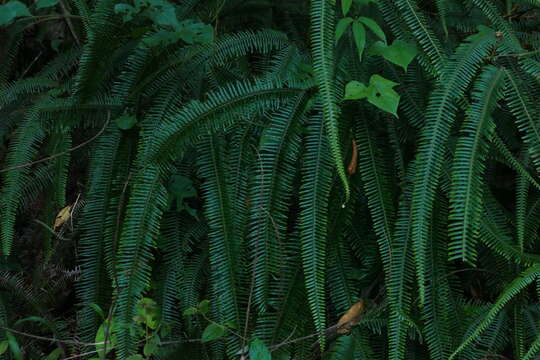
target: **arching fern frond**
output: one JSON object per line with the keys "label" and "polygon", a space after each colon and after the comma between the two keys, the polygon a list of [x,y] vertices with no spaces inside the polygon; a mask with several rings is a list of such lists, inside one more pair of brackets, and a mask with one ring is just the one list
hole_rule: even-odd
{"label": "arching fern frond", "polygon": [[536,264],[526,270],[510,283],[499,297],[493,306],[482,321],[468,337],[464,339],[457,349],[453,352],[449,358],[451,360],[455,358],[463,349],[472,344],[479,335],[485,330],[507,303],[513,299],[520,292],[537,279],[540,273],[540,264]]}
{"label": "arching fern frond", "polygon": [[[240,286],[239,276],[240,272],[239,266],[243,239],[235,238],[234,223],[232,216],[232,202],[226,169],[219,164],[223,163],[223,147],[218,136],[207,136],[201,144],[200,158],[199,162],[200,168],[200,175],[203,179],[203,188],[204,208],[209,227],[209,255],[212,272],[212,290],[215,299],[219,299],[218,310],[218,321],[229,321],[240,326],[242,322],[239,305],[240,297],[238,293]],[[241,348],[240,339],[231,337],[229,342],[228,353],[234,353]]]}
{"label": "arching fern frond", "polygon": [[30,172],[30,167],[26,165],[35,159],[41,141],[46,137],[39,120],[39,113],[37,107],[33,107],[26,116],[24,121],[19,126],[16,135],[11,144],[7,157],[6,163],[8,171],[4,173],[0,204],[2,253],[5,257],[10,254],[14,236],[14,227],[20,199],[26,178]]}
{"label": "arching fern frond", "polygon": [[327,224],[328,200],[333,181],[332,170],[332,159],[327,137],[325,136],[322,116],[318,114],[310,119],[308,123],[304,164],[302,169],[303,179],[300,191],[300,206],[301,210],[299,219],[300,235],[302,246],[302,260],[309,305],[317,333],[318,332],[322,334],[318,337],[322,348],[325,342],[325,336],[322,332],[325,328],[326,319],[325,286],[325,277]]}
{"label": "arching fern frond", "polygon": [[287,219],[291,198],[291,190],[296,172],[296,166],[300,152],[301,139],[300,134],[301,124],[306,108],[306,104],[311,95],[305,92],[298,95],[291,103],[284,106],[273,114],[269,128],[262,132],[261,143],[255,168],[256,174],[252,188],[250,214],[251,229],[248,237],[253,254],[254,274],[255,284],[254,299],[260,310],[266,309],[269,279],[277,273],[279,264],[283,259],[283,242],[286,236]]}
{"label": "arching fern frond", "polygon": [[165,121],[160,128],[146,158],[149,159],[169,151],[172,148],[177,148],[189,141],[194,142],[199,136],[225,129],[248,116],[253,116],[278,107],[300,91],[301,89],[281,88],[271,82],[260,80],[253,81],[243,81],[227,85],[208,94],[206,101],[202,102],[196,100],[189,103],[176,114]]}
{"label": "arching fern frond", "polygon": [[475,84],[472,95],[472,102],[467,111],[467,116],[462,127],[462,135],[458,140],[452,171],[452,186],[450,196],[451,207],[449,232],[452,240],[449,246],[449,260],[460,259],[471,264],[475,263],[477,255],[475,245],[478,236],[480,221],[482,214],[481,208],[482,198],[482,188],[483,175],[490,138],[494,131],[494,125],[491,116],[502,94],[502,87],[504,79],[504,71],[490,66],[485,69]]}
{"label": "arching fern frond", "polygon": [[455,118],[457,110],[456,101],[461,97],[495,42],[495,33],[488,29],[482,29],[479,33],[471,36],[457,49],[445,69],[436,89],[432,92],[426,112],[426,124],[422,131],[417,153],[417,170],[412,202],[413,219],[414,252],[421,302],[423,302],[426,288],[425,282],[428,272],[425,261],[427,257],[426,252],[429,245],[429,238],[428,234],[435,193],[438,186],[444,157],[445,145]]}
{"label": "arching fern frond", "polygon": [[342,182],[345,189],[345,201],[349,201],[350,191],[347,177],[346,177],[340,143],[338,121],[339,123],[340,110],[337,105],[338,97],[338,92],[334,75],[335,70],[334,49],[334,36],[335,32],[334,27],[335,17],[333,1],[328,0],[313,0],[311,6],[311,39],[312,47],[314,72],[322,103],[323,116],[332,156],[334,160],[334,165]]}
{"label": "arching fern frond", "polygon": [[149,165],[145,168],[135,177],[130,199],[127,208],[118,250],[118,285],[116,317],[119,326],[115,329],[118,341],[117,353],[120,360],[125,360],[136,351],[136,339],[131,329],[133,322],[133,318],[136,314],[136,304],[150,284],[152,250],[155,246],[155,242],[159,232],[161,216],[166,205],[166,191],[161,181],[157,167]]}
{"label": "arching fern frond", "polygon": [[522,134],[523,139],[528,146],[529,152],[531,159],[537,170],[540,172],[540,126],[537,121],[538,115],[534,104],[534,100],[529,96],[530,92],[527,88],[527,83],[518,77],[514,71],[510,70],[506,70],[507,78],[507,82],[505,92],[506,97],[508,100],[508,106],[515,117],[517,125]]}
{"label": "arching fern frond", "polygon": [[397,0],[396,4],[401,12],[405,21],[411,30],[417,42],[418,42],[429,58],[433,67],[439,74],[445,66],[447,59],[439,40],[431,28],[424,14],[422,13],[415,0]]}

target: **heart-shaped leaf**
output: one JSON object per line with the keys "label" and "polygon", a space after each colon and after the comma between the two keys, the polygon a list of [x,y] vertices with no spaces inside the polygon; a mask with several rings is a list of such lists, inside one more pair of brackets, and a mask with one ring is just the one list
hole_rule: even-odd
{"label": "heart-shaped leaf", "polygon": [[389,46],[384,43],[379,41],[372,45],[369,51],[370,54],[379,55],[383,56],[387,60],[401,67],[406,71],[408,66],[417,54],[417,50],[415,45],[410,44],[404,41],[397,39]]}
{"label": "heart-shaped leaf", "polygon": [[367,87],[362,83],[358,81],[355,80],[348,82],[345,88],[345,94],[344,99],[347,100],[354,100],[361,99],[367,97]]}
{"label": "heart-shaped leaf", "polygon": [[19,1],[11,1],[3,5],[0,5],[0,25],[5,25],[9,23],[14,19],[18,17],[31,16],[31,14],[25,4]]}
{"label": "heart-shaped leaf", "polygon": [[50,7],[54,6],[58,4],[59,0],[37,0],[36,3],[36,9],[38,9]]}
{"label": "heart-shaped leaf", "polygon": [[224,326],[218,324],[212,323],[207,326],[203,332],[201,341],[204,343],[219,339],[220,338],[226,334],[227,330]]}
{"label": "heart-shaped leaf", "polygon": [[367,92],[367,98],[370,103],[385,111],[394,115],[397,117],[397,109],[399,104],[400,96],[393,88],[399,84],[389,80],[379,75],[373,75],[370,79],[370,83]]}

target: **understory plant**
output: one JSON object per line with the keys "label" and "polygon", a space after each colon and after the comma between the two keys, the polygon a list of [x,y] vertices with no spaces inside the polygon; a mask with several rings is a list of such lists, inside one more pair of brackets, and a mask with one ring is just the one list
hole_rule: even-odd
{"label": "understory plant", "polygon": [[540,3],[536,0],[315,0],[309,1],[197,0],[5,0],[0,5],[0,359],[331,359],[536,359],[540,344],[539,314],[540,240]]}

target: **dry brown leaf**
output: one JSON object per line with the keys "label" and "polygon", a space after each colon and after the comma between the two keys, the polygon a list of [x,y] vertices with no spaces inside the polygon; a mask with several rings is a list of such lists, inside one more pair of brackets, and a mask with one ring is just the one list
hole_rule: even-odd
{"label": "dry brown leaf", "polygon": [[357,146],[354,139],[352,141],[352,154],[350,162],[347,169],[349,175],[355,174],[356,172],[358,160],[358,153]]}
{"label": "dry brown leaf", "polygon": [[360,321],[360,317],[362,313],[363,313],[365,309],[365,305],[363,300],[360,300],[349,308],[349,309],[339,320],[337,326],[338,330],[337,331],[338,334],[346,334],[350,333],[350,329]]}
{"label": "dry brown leaf", "polygon": [[55,231],[58,227],[59,227],[63,225],[66,221],[68,221],[71,215],[71,213],[72,205],[69,205],[60,210],[55,219],[54,226]]}

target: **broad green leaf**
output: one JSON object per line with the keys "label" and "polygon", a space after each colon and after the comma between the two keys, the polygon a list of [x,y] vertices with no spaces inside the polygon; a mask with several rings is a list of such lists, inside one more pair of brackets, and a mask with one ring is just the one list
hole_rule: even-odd
{"label": "broad green leaf", "polygon": [[198,309],[202,314],[206,314],[209,312],[210,308],[210,304],[209,300],[202,300],[198,305]]}
{"label": "broad green leaf", "polygon": [[373,75],[370,79],[370,83],[367,92],[367,98],[370,103],[385,111],[394,115],[397,117],[397,109],[399,104],[400,96],[393,88],[399,84],[378,75]]}
{"label": "broad green leaf", "polygon": [[346,84],[345,90],[345,94],[344,99],[347,100],[352,100],[361,99],[367,97],[367,87],[362,83],[358,81],[354,80]]}
{"label": "broad green leaf", "polygon": [[366,34],[364,26],[359,22],[355,21],[352,26],[354,39],[356,44],[357,49],[360,60],[362,59],[362,55],[365,47],[366,39]]}
{"label": "broad green leaf", "polygon": [[268,348],[264,343],[264,342],[257,338],[255,338],[255,339],[251,341],[249,348],[249,359],[252,360],[271,360],[272,358],[271,354]]}
{"label": "broad green leaf", "polygon": [[352,4],[352,0],[341,0],[341,4],[343,16],[346,16],[348,13]]}
{"label": "broad green leaf", "polygon": [[5,25],[9,23],[16,18],[26,16],[32,16],[25,4],[19,1],[11,1],[3,5],[0,5],[0,25]]}
{"label": "broad green leaf", "polygon": [[415,45],[406,42],[401,40],[397,39],[390,46],[380,41],[377,42],[372,45],[369,51],[370,54],[379,55],[383,56],[387,60],[401,67],[406,71],[408,66],[417,54],[417,50]]}
{"label": "broad green leaf", "polygon": [[159,308],[154,300],[150,298],[144,298],[140,299],[136,307],[137,314],[134,320],[143,324],[152,329],[156,329],[159,324]]}
{"label": "broad green leaf", "polygon": [[346,30],[350,24],[354,21],[352,18],[348,17],[340,20],[337,25],[336,28],[335,36],[336,42],[337,43],[343,35]]}
{"label": "broad green leaf", "polygon": [[54,6],[58,4],[59,0],[37,0],[36,3],[36,9],[38,9],[50,7]]}
{"label": "broad green leaf", "polygon": [[144,355],[148,357],[156,353],[158,349],[158,345],[155,343],[146,343],[143,348],[143,351]]}
{"label": "broad green leaf", "polygon": [[92,309],[100,316],[102,320],[105,320],[105,313],[99,305],[94,303],[90,303],[92,304],[87,305]]}
{"label": "broad green leaf", "polygon": [[2,340],[4,341],[0,342],[0,355],[4,354],[7,350],[9,346],[9,342],[6,340]]}
{"label": "broad green leaf", "polygon": [[115,120],[115,121],[118,127],[119,128],[123,130],[128,130],[132,128],[137,122],[136,116],[128,114],[124,114]]}
{"label": "broad green leaf", "polygon": [[223,324],[223,325],[229,328],[233,329],[237,329],[238,327],[239,326],[235,323],[231,321],[228,321]]}
{"label": "broad green leaf", "polygon": [[366,26],[378,37],[386,43],[387,41],[386,37],[383,31],[377,23],[373,20],[369,18],[365,17],[359,17],[358,20]]}
{"label": "broad green leaf", "polygon": [[23,355],[20,347],[16,339],[10,332],[5,332],[7,339],[11,353],[16,360],[23,360]]}
{"label": "broad green leaf", "polygon": [[194,315],[198,313],[198,309],[194,307],[190,307],[190,308],[185,309],[183,313],[184,316],[189,316]]}
{"label": "broad green leaf", "polygon": [[60,357],[62,353],[62,350],[60,348],[56,348],[47,356],[46,360],[58,360]]}
{"label": "broad green leaf", "polygon": [[51,328],[51,325],[49,321],[42,317],[36,316],[32,316],[17,320],[19,321],[15,322],[15,325],[18,325],[23,323],[32,321],[33,322],[37,322],[42,324],[50,328]]}
{"label": "broad green leaf", "polygon": [[[115,322],[112,318],[110,324],[107,320],[102,323],[97,332],[95,338],[96,347],[96,351],[100,359],[105,359],[106,355],[105,350],[108,354],[115,346],[116,342],[116,335],[114,330]],[[105,347],[105,342],[107,343]]]}
{"label": "broad green leaf", "polygon": [[212,323],[207,326],[202,335],[202,339],[200,340],[204,343],[209,342],[220,338],[226,334],[227,330],[224,326],[218,324]]}

